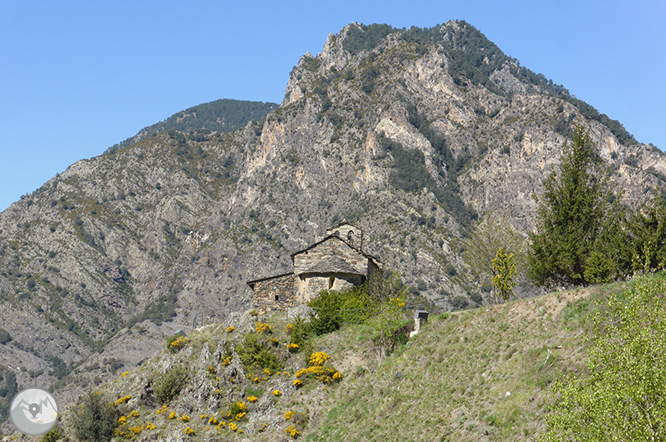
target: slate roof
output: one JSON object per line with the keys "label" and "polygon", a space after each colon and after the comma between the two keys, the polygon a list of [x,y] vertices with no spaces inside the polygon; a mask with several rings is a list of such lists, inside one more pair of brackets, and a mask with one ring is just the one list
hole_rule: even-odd
{"label": "slate roof", "polygon": [[292,276],[295,274],[292,272],[288,272],[290,273],[286,273],[278,275],[267,277],[245,282],[253,289],[254,289],[254,285],[259,282],[261,282],[273,279],[280,278],[286,276]]}
{"label": "slate roof", "polygon": [[290,255],[293,263],[294,256],[308,251],[312,249],[329,240],[334,238],[341,241],[353,250],[359,253],[363,256],[372,260],[375,264],[382,263],[378,258],[358,249],[350,244],[345,240],[335,235],[329,235],[318,241],[312,244],[306,248],[295,252]]}
{"label": "slate roof", "polygon": [[326,273],[332,273],[349,274],[362,275],[362,273],[358,271],[346,262],[340,258],[335,256],[328,256],[303,272],[301,274]]}

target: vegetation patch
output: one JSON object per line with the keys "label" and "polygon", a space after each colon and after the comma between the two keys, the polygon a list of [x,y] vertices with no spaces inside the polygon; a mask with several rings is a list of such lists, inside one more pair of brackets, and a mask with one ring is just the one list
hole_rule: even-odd
{"label": "vegetation patch", "polygon": [[160,404],[166,404],[179,395],[182,389],[186,385],[189,376],[187,370],[181,365],[176,365],[169,370],[163,375],[156,378],[153,384],[153,391],[156,401]]}

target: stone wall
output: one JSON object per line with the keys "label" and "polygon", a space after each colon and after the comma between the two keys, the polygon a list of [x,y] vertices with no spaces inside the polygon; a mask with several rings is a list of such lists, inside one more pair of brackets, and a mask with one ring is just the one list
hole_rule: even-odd
{"label": "stone wall", "polygon": [[363,233],[362,230],[350,224],[345,223],[333,228],[327,229],[326,235],[333,235],[337,234],[340,238],[346,240],[350,245],[359,250],[362,250]]}
{"label": "stone wall", "polygon": [[333,290],[340,291],[352,286],[357,286],[361,284],[363,277],[360,275],[351,275],[331,274],[329,275],[305,275],[295,278],[295,290],[297,303],[305,304],[310,300],[318,295],[321,290]]}
{"label": "stone wall", "polygon": [[372,260],[368,260],[367,275],[367,290],[369,294],[373,295],[378,293],[381,289],[382,282],[381,280],[383,276],[381,270]]}
{"label": "stone wall", "polygon": [[253,299],[255,308],[259,314],[264,314],[270,312],[284,311],[290,308],[301,304],[296,302],[294,294],[294,274],[288,274],[260,281],[253,283],[254,296]]}

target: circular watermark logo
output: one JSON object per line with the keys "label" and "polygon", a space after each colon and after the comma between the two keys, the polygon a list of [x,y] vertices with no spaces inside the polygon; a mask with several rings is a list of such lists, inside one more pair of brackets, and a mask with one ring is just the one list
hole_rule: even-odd
{"label": "circular watermark logo", "polygon": [[9,416],[11,421],[18,430],[27,435],[34,436],[38,436],[46,433],[57,424],[58,410],[58,406],[54,397],[47,391],[37,388],[31,388],[20,391],[14,398],[11,404]]}

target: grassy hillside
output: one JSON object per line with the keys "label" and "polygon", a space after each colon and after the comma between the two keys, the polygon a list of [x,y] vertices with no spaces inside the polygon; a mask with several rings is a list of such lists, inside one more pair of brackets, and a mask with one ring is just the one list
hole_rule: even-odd
{"label": "grassy hillside", "polygon": [[[222,324],[211,324],[170,345],[175,338],[164,343],[166,349],[138,368],[104,384],[99,393],[109,401],[114,401],[115,419],[120,419],[116,439],[149,440],[176,434],[193,441],[222,437],[228,440],[387,441],[421,440],[426,441],[533,441],[544,429],[544,415],[552,402],[551,384],[560,371],[582,370],[592,314],[603,307],[606,296],[631,287],[632,281],[546,295],[478,309],[433,315],[420,333],[385,358],[369,339],[370,325],[346,324],[339,331],[308,339],[296,353],[288,349],[291,322],[282,314],[264,318],[249,313],[233,315]],[[322,351],[330,357],[321,367],[330,370],[328,377],[299,371],[313,364],[310,354]],[[72,436],[77,413],[84,408],[73,407],[64,413],[64,433]],[[255,355],[254,364],[248,363],[247,354]]]}

